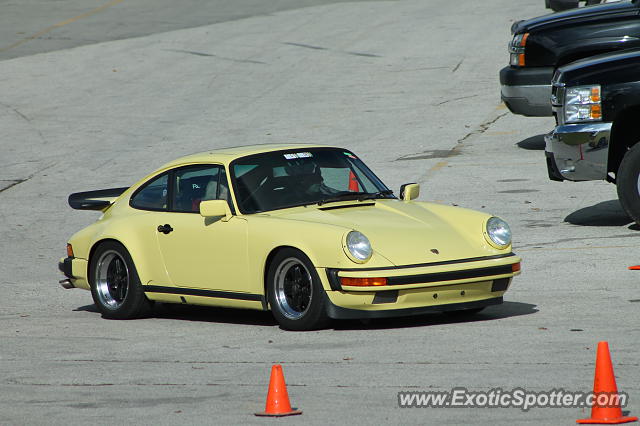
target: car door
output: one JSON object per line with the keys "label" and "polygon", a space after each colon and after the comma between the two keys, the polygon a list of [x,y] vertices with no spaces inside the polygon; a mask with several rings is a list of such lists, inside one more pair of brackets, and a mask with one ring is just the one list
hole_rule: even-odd
{"label": "car door", "polygon": [[224,168],[220,165],[196,165],[177,168],[170,173],[170,191],[169,211],[154,217],[158,221],[152,225],[157,226],[157,240],[168,275],[175,286],[211,290],[242,292],[248,289],[247,221],[235,215],[227,222],[217,218],[204,218],[199,213],[199,204],[201,200],[216,199],[229,200],[228,182]]}

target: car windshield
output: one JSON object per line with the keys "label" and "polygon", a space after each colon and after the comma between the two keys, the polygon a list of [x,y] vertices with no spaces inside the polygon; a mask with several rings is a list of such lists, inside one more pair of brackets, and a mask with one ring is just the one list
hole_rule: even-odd
{"label": "car windshield", "polygon": [[244,157],[232,162],[231,167],[232,182],[238,207],[242,213],[255,213],[309,204],[323,204],[337,201],[382,198],[395,198],[391,192],[366,166],[361,160],[348,150],[331,148],[307,148],[301,149],[271,152]]}

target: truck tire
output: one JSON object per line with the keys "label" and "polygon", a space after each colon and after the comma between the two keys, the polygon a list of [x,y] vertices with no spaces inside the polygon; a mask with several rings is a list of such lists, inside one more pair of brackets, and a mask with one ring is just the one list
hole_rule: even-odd
{"label": "truck tire", "polygon": [[620,203],[625,211],[636,223],[640,225],[640,143],[637,143],[626,152],[619,167],[616,177],[617,187],[617,191]]}

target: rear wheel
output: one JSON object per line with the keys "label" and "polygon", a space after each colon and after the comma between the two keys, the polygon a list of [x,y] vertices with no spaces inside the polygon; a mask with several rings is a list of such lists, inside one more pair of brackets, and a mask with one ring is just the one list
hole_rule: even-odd
{"label": "rear wheel", "polygon": [[289,330],[310,330],[322,328],[328,324],[329,320],[326,314],[326,295],[314,266],[304,253],[296,249],[286,248],[276,254],[269,267],[267,287],[267,296],[273,315],[282,327]]}
{"label": "rear wheel", "polygon": [[95,304],[105,318],[114,319],[134,319],[148,314],[151,308],[151,303],[145,296],[133,262],[127,250],[119,243],[112,241],[101,243],[92,257],[90,267],[90,279],[92,296]]}
{"label": "rear wheel", "polygon": [[627,214],[638,224],[640,224],[640,142],[631,147],[625,154],[619,167],[616,179],[617,191],[620,203]]}

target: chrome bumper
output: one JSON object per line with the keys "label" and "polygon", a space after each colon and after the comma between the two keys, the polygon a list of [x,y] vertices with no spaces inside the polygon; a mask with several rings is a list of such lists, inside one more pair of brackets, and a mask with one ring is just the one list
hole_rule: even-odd
{"label": "chrome bumper", "polygon": [[606,179],[608,155],[612,123],[589,123],[587,124],[570,124],[558,126],[551,132],[545,136],[547,157],[553,161],[562,178],[570,181],[602,180]]}

